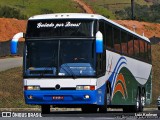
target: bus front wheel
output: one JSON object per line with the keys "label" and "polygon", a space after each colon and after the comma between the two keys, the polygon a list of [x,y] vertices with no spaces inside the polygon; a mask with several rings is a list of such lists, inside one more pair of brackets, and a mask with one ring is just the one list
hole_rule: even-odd
{"label": "bus front wheel", "polygon": [[108,84],[107,86],[109,87],[106,87],[104,99],[104,105],[99,107],[99,112],[102,113],[106,113],[107,111],[107,105],[111,104],[110,103],[111,93],[110,85]]}
{"label": "bus front wheel", "polygon": [[49,114],[50,112],[50,105],[41,105],[41,110],[42,114]]}
{"label": "bus front wheel", "polygon": [[83,113],[96,113],[97,111],[97,107],[95,106],[84,106],[81,108]]}

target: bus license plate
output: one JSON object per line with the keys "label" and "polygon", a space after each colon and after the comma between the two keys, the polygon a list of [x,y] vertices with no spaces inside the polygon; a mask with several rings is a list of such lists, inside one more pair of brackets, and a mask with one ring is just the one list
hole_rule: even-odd
{"label": "bus license plate", "polygon": [[64,96],[53,96],[52,99],[55,100],[63,100],[64,98]]}

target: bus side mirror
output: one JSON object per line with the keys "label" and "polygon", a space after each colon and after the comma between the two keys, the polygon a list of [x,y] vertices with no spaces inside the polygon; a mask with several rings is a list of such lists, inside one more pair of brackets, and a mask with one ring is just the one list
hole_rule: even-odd
{"label": "bus side mirror", "polygon": [[99,30],[96,34],[96,53],[103,53],[103,36],[101,32]]}
{"label": "bus side mirror", "polygon": [[22,32],[18,32],[20,33],[15,34],[11,41],[10,46],[10,50],[11,54],[17,54],[17,50],[18,40],[21,38],[25,38],[25,34]]}

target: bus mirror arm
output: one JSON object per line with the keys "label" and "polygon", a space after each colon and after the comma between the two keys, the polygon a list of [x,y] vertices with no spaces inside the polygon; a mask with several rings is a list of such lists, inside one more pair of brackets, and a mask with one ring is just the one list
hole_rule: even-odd
{"label": "bus mirror arm", "polygon": [[103,53],[103,35],[99,30],[96,34],[96,53]]}
{"label": "bus mirror arm", "polygon": [[17,53],[18,40],[21,38],[25,38],[25,33],[21,32],[20,32],[16,34],[15,34],[12,39],[10,45],[10,50],[11,54],[17,54]]}

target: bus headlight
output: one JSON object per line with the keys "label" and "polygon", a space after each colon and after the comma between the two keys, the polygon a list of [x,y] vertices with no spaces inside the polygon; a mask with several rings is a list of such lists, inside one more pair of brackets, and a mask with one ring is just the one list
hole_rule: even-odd
{"label": "bus headlight", "polygon": [[78,85],[77,87],[76,85],[76,90],[95,90],[95,86],[87,86],[89,85],[84,86]]}
{"label": "bus headlight", "polygon": [[40,86],[24,86],[24,90],[40,90]]}

